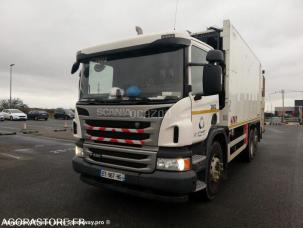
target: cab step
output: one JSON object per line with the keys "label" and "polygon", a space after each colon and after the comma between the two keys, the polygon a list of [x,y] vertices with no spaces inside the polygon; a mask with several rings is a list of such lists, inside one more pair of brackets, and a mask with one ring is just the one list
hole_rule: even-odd
{"label": "cab step", "polygon": [[202,190],[206,188],[206,183],[202,181],[198,180],[197,179],[195,192]]}

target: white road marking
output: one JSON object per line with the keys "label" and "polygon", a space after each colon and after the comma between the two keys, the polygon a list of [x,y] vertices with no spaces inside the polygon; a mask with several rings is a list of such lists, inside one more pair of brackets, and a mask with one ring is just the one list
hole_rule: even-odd
{"label": "white road marking", "polygon": [[59,149],[57,150],[51,150],[50,153],[52,153],[57,154],[66,152],[66,149]]}
{"label": "white road marking", "polygon": [[13,151],[20,152],[27,152],[31,150],[32,149],[26,148],[22,148],[20,149],[16,149]]}
{"label": "white road marking", "polygon": [[0,153],[2,155],[8,157],[13,158],[18,160],[22,158],[23,157],[13,155],[6,153]]}
{"label": "white road marking", "polygon": [[19,149],[15,149],[14,151],[20,153],[32,154],[34,151],[32,149],[28,148],[23,148]]}

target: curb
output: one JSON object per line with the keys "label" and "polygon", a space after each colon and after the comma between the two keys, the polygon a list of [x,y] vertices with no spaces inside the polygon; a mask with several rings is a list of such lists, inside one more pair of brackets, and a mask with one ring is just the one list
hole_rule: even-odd
{"label": "curb", "polygon": [[0,132],[0,135],[16,135],[16,132]]}
{"label": "curb", "polygon": [[21,133],[26,134],[30,134],[39,133],[39,131],[37,130],[30,130],[24,129],[20,131]]}
{"label": "curb", "polygon": [[63,129],[55,129],[52,131],[56,132],[60,132],[67,131],[67,129],[65,128]]}

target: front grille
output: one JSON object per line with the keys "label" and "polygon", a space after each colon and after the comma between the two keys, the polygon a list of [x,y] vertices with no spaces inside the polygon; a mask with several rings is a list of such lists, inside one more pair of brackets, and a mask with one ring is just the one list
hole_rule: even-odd
{"label": "front grille", "polygon": [[128,153],[117,151],[102,150],[94,148],[90,148],[89,151],[95,154],[106,155],[120,157],[124,158],[139,159],[145,159],[149,156],[148,155],[142,154],[136,154]]}
{"label": "front grille", "polygon": [[147,151],[143,150],[128,149],[104,147],[104,146],[101,147],[89,144],[85,144],[84,146],[88,161],[96,163],[102,166],[110,167],[120,169],[141,172],[152,172],[155,167],[156,156],[156,152]]}
{"label": "front grille", "polygon": [[[112,145],[121,146],[125,146],[125,143],[114,142],[100,141],[92,140],[95,144],[99,144]],[[136,144],[127,144],[127,146],[135,148],[142,148],[142,145]]]}
{"label": "front grille", "polygon": [[96,143],[116,144],[120,145],[137,146],[142,146],[150,141],[150,137],[152,132],[151,123],[146,121],[123,121],[117,120],[119,121],[107,120],[85,120],[85,124],[84,126],[86,134],[87,139]]}
{"label": "front grille", "polygon": [[139,133],[129,133],[119,132],[105,131],[101,131],[87,130],[87,134],[92,136],[101,137],[115,138],[124,139],[141,140],[147,139],[149,138],[149,134],[145,133],[137,134]]}
{"label": "front grille", "polygon": [[127,121],[109,120],[86,120],[86,124],[93,126],[103,127],[116,128],[122,128],[139,129],[146,128],[150,127],[150,122],[138,121]]}

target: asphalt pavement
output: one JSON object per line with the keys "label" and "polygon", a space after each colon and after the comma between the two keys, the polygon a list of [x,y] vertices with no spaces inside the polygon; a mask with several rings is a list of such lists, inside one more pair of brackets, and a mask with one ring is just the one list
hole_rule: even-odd
{"label": "asphalt pavement", "polygon": [[72,120],[68,120],[54,119],[50,118],[47,121],[43,120],[34,121],[36,120],[19,121],[12,121],[8,120],[2,121],[0,123],[0,136],[2,132],[3,133],[11,133],[15,132],[18,134],[23,134],[22,132],[26,128],[25,134],[26,133],[35,134],[36,136],[40,136],[54,138],[73,140],[72,129]]}
{"label": "asphalt pavement", "polygon": [[72,169],[71,160],[73,156],[73,142],[51,139],[45,139],[29,136],[18,135],[0,136],[0,222],[5,218],[51,218],[83,218],[89,220],[110,220],[110,224],[102,227],[261,227],[303,227],[303,127],[291,126],[269,126],[259,147],[258,154],[252,163],[244,163],[239,160],[233,161],[229,166],[227,179],[223,184],[221,191],[215,200],[211,202],[201,202],[192,200],[186,203],[167,203],[143,199],[108,191],[84,184],[79,180],[79,176]]}

